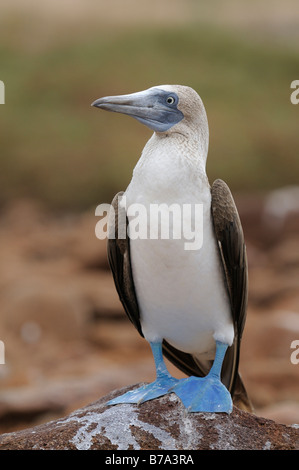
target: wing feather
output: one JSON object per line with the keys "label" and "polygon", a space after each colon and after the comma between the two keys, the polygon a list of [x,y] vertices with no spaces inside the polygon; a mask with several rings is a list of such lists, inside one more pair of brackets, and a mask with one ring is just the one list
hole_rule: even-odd
{"label": "wing feather", "polygon": [[245,323],[248,294],[248,274],[246,248],[245,244],[243,231],[238,212],[229,188],[224,181],[217,179],[213,184],[211,190],[212,199],[211,208],[215,235],[218,243],[219,251],[222,262],[224,278],[230,300],[232,316],[234,323],[235,336],[233,344],[228,350],[225,357],[222,370],[222,379],[238,402],[239,406],[251,410],[252,407],[243,383],[239,374],[238,370],[240,350],[240,344]]}
{"label": "wing feather", "polygon": [[119,192],[114,198],[111,204],[112,210],[110,211],[108,223],[108,241],[107,248],[109,264],[113,275],[115,286],[126,313],[128,317],[137,329],[141,336],[143,336],[140,321],[140,316],[137,298],[135,290],[130,259],[130,241],[127,232],[127,227],[128,221],[126,215],[125,208],[121,207],[120,201],[124,192]]}

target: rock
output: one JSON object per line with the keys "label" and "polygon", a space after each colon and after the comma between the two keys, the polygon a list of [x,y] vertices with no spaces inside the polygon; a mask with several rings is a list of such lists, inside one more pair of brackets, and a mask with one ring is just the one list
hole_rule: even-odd
{"label": "rock", "polygon": [[113,392],[107,396],[83,408],[77,410],[63,418],[20,431],[0,435],[0,450],[144,450],[241,450],[245,449],[268,450],[292,450],[299,449],[299,430],[297,425],[289,426],[278,424],[274,422],[234,408],[231,415],[211,413],[187,413],[179,399],[173,394],[138,405],[126,404],[108,407],[105,403],[111,398],[132,388],[127,388]]}

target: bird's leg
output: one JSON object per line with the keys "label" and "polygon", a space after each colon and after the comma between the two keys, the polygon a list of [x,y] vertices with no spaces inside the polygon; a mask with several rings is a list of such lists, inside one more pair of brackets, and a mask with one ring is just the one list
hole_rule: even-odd
{"label": "bird's leg", "polygon": [[220,379],[222,366],[225,355],[228,345],[227,345],[216,340],[216,352],[214,362],[207,376],[203,377],[193,377],[193,376],[181,381],[173,387],[173,391],[182,401],[187,410],[191,412],[222,412],[231,413],[233,406],[231,396],[229,392]]}
{"label": "bird's leg", "polygon": [[162,379],[167,377],[169,378],[173,378],[170,374],[168,370],[164,361],[162,350],[162,343],[158,342],[152,342],[150,344],[155,362],[156,374],[157,379]]}
{"label": "bird's leg", "polygon": [[150,344],[155,362],[156,372],[156,380],[149,384],[144,385],[134,390],[132,390],[108,402],[108,405],[113,405],[121,403],[141,403],[167,394],[180,380],[172,377],[167,368],[163,358],[162,349],[162,342],[155,342]]}

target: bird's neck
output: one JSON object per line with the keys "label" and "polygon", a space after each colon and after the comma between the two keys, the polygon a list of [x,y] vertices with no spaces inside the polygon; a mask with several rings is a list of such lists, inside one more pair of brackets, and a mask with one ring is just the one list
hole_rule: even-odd
{"label": "bird's neck", "polygon": [[134,170],[131,184],[135,187],[139,186],[141,191],[149,190],[152,194],[180,192],[191,190],[193,186],[199,189],[200,187],[207,188],[209,185],[206,173],[206,154],[205,147],[200,144],[199,140],[186,139],[183,135],[174,133],[168,134],[162,134],[154,133],[144,148],[141,156]]}
{"label": "bird's neck", "polygon": [[154,133],[147,143],[143,150],[139,163],[141,167],[151,166],[153,165],[160,170],[164,168],[168,170],[174,169],[172,170],[178,169],[181,175],[185,173],[188,174],[191,172],[199,176],[206,176],[206,165],[207,151],[206,146],[201,143],[200,139],[192,138],[194,139],[187,138],[183,135],[178,133]]}

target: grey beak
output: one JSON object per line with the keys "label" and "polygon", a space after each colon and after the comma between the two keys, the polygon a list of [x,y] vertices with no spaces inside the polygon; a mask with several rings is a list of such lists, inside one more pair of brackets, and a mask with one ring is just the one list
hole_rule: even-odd
{"label": "grey beak", "polygon": [[153,130],[159,132],[163,132],[167,130],[182,119],[185,116],[175,107],[170,107],[166,101],[166,95],[170,94],[157,88],[150,88],[150,89],[140,92],[124,95],[103,97],[94,101],[91,106],[94,106],[109,111],[130,115]]}

